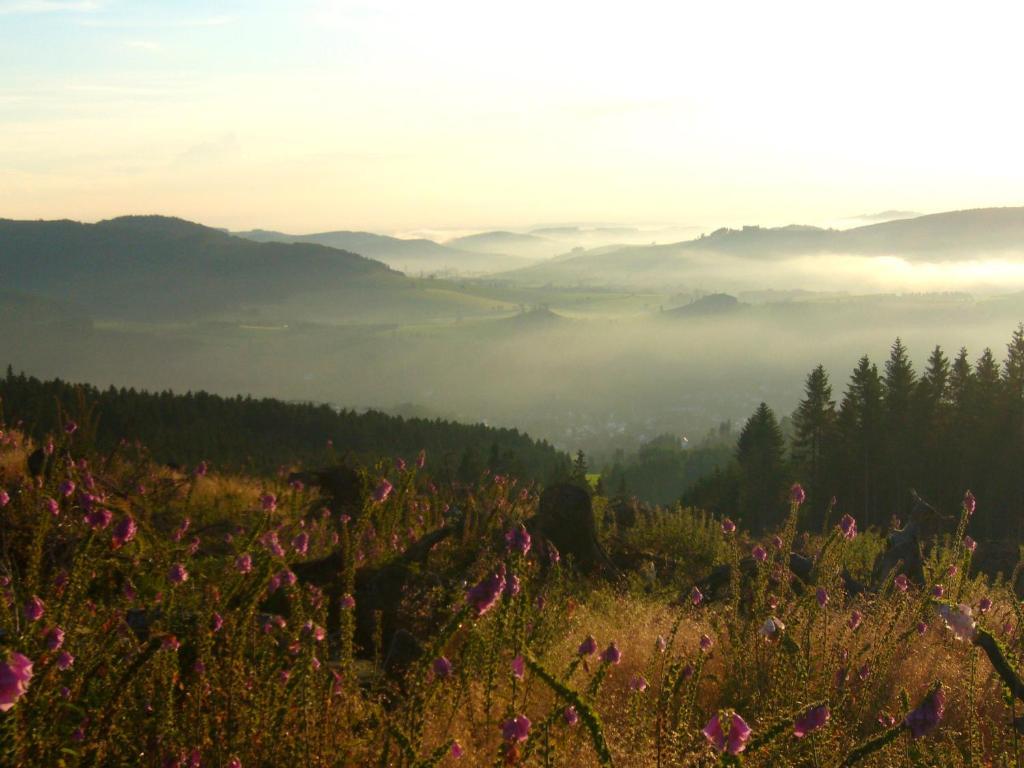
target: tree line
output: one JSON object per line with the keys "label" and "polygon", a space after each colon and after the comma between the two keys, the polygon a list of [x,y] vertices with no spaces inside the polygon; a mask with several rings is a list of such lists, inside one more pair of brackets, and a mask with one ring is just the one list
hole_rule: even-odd
{"label": "tree line", "polygon": [[742,428],[733,463],[700,481],[684,498],[683,502],[741,517],[750,526],[761,529],[777,524],[784,513],[789,485],[799,480],[807,492],[806,525],[828,525],[825,515],[834,501],[833,517],[846,511],[856,516],[862,526],[887,526],[894,515],[905,514],[913,490],[944,513],[955,513],[966,489],[971,489],[987,512],[972,523],[981,535],[1021,538],[1024,507],[1024,324],[1013,333],[1001,363],[988,347],[974,360],[964,347],[951,359],[939,345],[932,350],[922,370],[918,373],[903,342],[897,337],[881,369],[865,354],[857,363],[837,404],[828,372],[820,364],[807,375],[803,398],[793,413],[786,434],[772,410],[763,402]]}
{"label": "tree line", "polygon": [[186,467],[204,460],[221,469],[262,474],[272,473],[284,465],[319,466],[348,456],[366,462],[388,457],[415,458],[420,450],[426,450],[433,477],[464,482],[476,481],[485,470],[540,482],[570,473],[570,458],[546,442],[534,440],[514,429],[462,424],[439,419],[405,418],[374,411],[337,410],[329,406],[241,396],[225,397],[200,391],[180,394],[111,387],[106,389],[54,379],[45,381],[9,369],[0,381],[0,425],[18,426],[39,441],[60,433],[66,419],[76,420],[100,450],[112,450],[123,440],[140,441],[157,461]]}

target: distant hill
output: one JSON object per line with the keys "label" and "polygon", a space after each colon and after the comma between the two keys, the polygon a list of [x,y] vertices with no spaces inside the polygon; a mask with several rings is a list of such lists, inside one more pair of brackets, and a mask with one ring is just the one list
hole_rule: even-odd
{"label": "distant hill", "polygon": [[368,282],[398,283],[405,278],[385,265],[350,252],[312,244],[257,243],[181,219],[158,216],[128,216],[90,224],[67,221],[26,221],[0,220],[0,272],[5,290],[88,307],[107,316],[143,318],[189,316],[225,308],[279,301],[291,295],[310,291],[351,290]]}
{"label": "distant hill", "polygon": [[748,226],[738,229],[722,228],[696,239],[671,244],[593,249],[521,269],[501,276],[515,282],[542,285],[659,285],[666,281],[685,282],[688,276],[693,279],[695,265],[699,262],[704,270],[700,275],[714,279],[714,258],[725,256],[737,259],[770,260],[821,254],[840,254],[870,256],[894,255],[913,261],[943,261],[1024,256],[1024,208],[989,208],[949,212],[888,221],[842,230],[796,225],[771,228]]}
{"label": "distant hill", "polygon": [[679,317],[719,316],[736,313],[749,305],[740,303],[737,298],[731,295],[722,293],[715,293],[700,298],[689,304],[663,312],[663,316]]}
{"label": "distant hill", "polygon": [[505,253],[528,259],[541,259],[553,257],[565,251],[566,247],[565,243],[536,235],[504,231],[489,231],[456,238],[445,242],[447,246],[461,250],[479,253]]}
{"label": "distant hill", "polygon": [[521,258],[498,252],[450,247],[425,238],[405,239],[359,231],[334,231],[303,235],[297,235],[257,229],[243,232],[235,232],[236,236],[260,242],[312,243],[353,252],[382,262],[395,269],[412,274],[423,272],[450,272],[458,274],[481,275],[525,266],[528,262]]}

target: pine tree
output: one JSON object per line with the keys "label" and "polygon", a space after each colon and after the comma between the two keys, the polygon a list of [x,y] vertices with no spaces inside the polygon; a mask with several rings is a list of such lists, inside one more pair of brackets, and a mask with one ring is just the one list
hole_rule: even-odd
{"label": "pine tree", "polygon": [[741,518],[751,527],[760,530],[777,525],[783,514],[787,476],[784,458],[784,439],[776,417],[766,403],[762,402],[741,431],[737,446],[737,460],[741,476],[739,507]]}
{"label": "pine tree", "polygon": [[840,496],[840,502],[850,509],[861,509],[864,527],[878,521],[873,513],[878,506],[879,482],[879,471],[884,445],[882,436],[884,426],[883,385],[876,367],[865,354],[859,361],[851,376],[840,410],[839,421],[850,467],[854,468],[854,481],[846,489],[846,498]]}
{"label": "pine tree", "polygon": [[791,453],[798,477],[803,481],[809,496],[807,508],[813,510],[819,507],[822,500],[831,494],[831,489],[824,487],[823,474],[826,467],[826,454],[835,435],[836,423],[835,403],[832,399],[832,388],[829,382],[828,374],[820,363],[807,377],[805,384],[805,397],[799,404],[792,417],[795,431]]}
{"label": "pine tree", "polygon": [[913,471],[912,461],[921,442],[920,436],[915,433],[911,408],[916,385],[916,376],[906,348],[898,337],[891,347],[890,356],[886,362],[884,382],[885,438],[883,471],[884,477],[884,501],[891,505],[892,509],[898,509],[907,496]]}

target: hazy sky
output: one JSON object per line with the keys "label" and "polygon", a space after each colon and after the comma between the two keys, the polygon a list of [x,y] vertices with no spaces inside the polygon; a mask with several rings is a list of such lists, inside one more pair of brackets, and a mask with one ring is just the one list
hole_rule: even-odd
{"label": "hazy sky", "polygon": [[299,231],[349,227],[396,231],[427,227],[513,226],[562,221],[663,222],[690,224],[820,222],[891,207],[921,211],[1024,203],[1021,2],[656,2],[431,0],[315,1],[0,0],[0,217],[97,219],[129,212],[164,212],[234,229],[257,226]]}

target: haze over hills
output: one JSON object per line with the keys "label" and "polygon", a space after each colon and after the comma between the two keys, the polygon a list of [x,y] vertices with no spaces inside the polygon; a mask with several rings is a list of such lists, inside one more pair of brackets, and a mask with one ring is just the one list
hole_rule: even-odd
{"label": "haze over hills", "polygon": [[785,260],[828,255],[848,257],[896,257],[912,264],[978,262],[992,259],[1018,261],[1024,252],[1024,208],[991,208],[949,212],[885,221],[844,230],[795,225],[770,228],[749,225],[739,229],[721,228],[699,238],[672,244],[593,249],[503,274],[501,278],[527,284],[644,286],[709,284],[736,290],[772,287],[764,266],[750,266],[750,262],[775,263]]}
{"label": "haze over hills", "polygon": [[406,239],[371,233],[341,230],[303,235],[297,235],[258,229],[231,233],[237,236],[260,242],[312,243],[353,252],[382,262],[393,268],[410,274],[427,273],[447,273],[467,275],[491,273],[521,267],[529,263],[526,259],[500,251],[490,252],[485,249],[450,247],[425,238]]}

